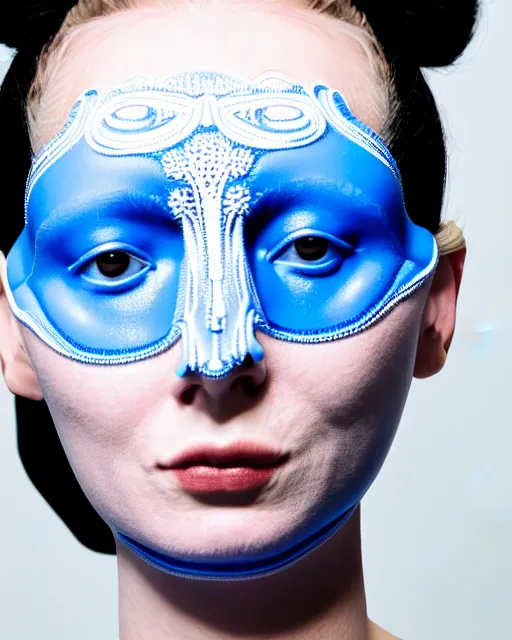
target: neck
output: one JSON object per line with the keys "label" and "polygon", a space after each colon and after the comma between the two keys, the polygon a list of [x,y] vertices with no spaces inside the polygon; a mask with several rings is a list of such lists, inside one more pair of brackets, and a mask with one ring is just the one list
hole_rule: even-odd
{"label": "neck", "polygon": [[362,568],[360,534],[360,509],[358,508],[348,522],[326,542],[295,565],[273,575],[237,582],[207,581],[176,577],[153,568],[119,542],[117,549],[119,577],[119,618],[120,640],[135,640],[141,638],[156,640],[199,639],[231,640],[236,637],[243,637],[247,640],[265,637],[271,640],[353,640],[369,640],[368,625]]}

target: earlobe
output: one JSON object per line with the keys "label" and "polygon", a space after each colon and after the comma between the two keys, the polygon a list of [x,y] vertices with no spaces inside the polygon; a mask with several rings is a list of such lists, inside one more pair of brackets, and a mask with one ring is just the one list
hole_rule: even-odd
{"label": "earlobe", "polygon": [[42,400],[43,396],[30,360],[24,348],[19,330],[16,324],[16,320],[10,308],[5,291],[4,282],[6,277],[5,268],[5,257],[0,251],[0,363],[5,381],[11,393],[34,400]]}
{"label": "earlobe", "polygon": [[443,368],[454,333],[456,316],[456,307],[466,253],[465,247],[447,255],[441,256],[433,280],[430,292],[425,307],[419,337],[414,373],[415,378],[425,378],[436,374]]}

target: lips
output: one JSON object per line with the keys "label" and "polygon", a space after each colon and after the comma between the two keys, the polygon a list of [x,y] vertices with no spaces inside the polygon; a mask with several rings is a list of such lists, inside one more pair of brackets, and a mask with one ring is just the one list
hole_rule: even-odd
{"label": "lips", "polygon": [[274,474],[289,458],[289,454],[285,454],[254,443],[242,442],[223,448],[207,446],[197,447],[187,451],[173,459],[164,467],[173,473],[184,490],[193,493],[236,492],[260,489],[268,483]]}
{"label": "lips", "polygon": [[288,455],[258,444],[241,442],[225,447],[201,446],[188,450],[174,458],[166,466],[170,469],[183,469],[194,466],[212,466],[221,468],[238,467],[266,468],[275,466],[283,462]]}

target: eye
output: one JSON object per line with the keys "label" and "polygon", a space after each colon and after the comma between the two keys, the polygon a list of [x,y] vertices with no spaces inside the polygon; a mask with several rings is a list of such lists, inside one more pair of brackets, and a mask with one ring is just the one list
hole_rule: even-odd
{"label": "eye", "polygon": [[295,240],[294,245],[295,250],[301,259],[312,261],[319,260],[325,256],[329,248],[329,243],[325,238],[317,236],[306,236]]}
{"label": "eye", "polygon": [[87,253],[68,270],[77,274],[88,283],[102,289],[107,288],[111,291],[119,291],[136,286],[150,269],[156,268],[150,261],[137,256],[123,247],[107,247],[107,249],[99,253],[97,249]]}
{"label": "eye", "polygon": [[128,269],[130,267],[131,257],[127,252],[121,251],[112,251],[100,254],[96,259],[95,262],[98,269],[104,276],[111,278],[115,278],[125,273]]}
{"label": "eye", "polygon": [[340,268],[345,258],[355,251],[354,246],[330,234],[321,231],[309,229],[301,229],[290,234],[269,251],[266,257],[279,270],[285,270],[312,277],[330,275]]}
{"label": "eye", "polygon": [[122,282],[124,285],[128,281],[132,281],[135,276],[147,271],[150,265],[146,262],[132,255],[125,251],[117,250],[100,253],[82,272],[82,275],[91,282],[98,284],[114,284]]}

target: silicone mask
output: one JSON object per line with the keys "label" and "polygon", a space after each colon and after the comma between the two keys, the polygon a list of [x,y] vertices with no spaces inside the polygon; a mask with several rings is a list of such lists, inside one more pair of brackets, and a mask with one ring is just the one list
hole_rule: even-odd
{"label": "silicone mask", "polygon": [[[405,208],[399,172],[393,157],[377,134],[354,117],[340,93],[320,84],[302,86],[280,75],[268,74],[251,81],[233,75],[200,72],[179,74],[161,82],[138,77],[102,96],[96,91],[85,92],[79,98],[63,130],[34,158],[26,189],[25,226],[7,258],[8,297],[15,316],[56,352],[81,362],[100,365],[122,364],[157,355],[182,340],[182,361],[177,374],[198,373],[211,378],[223,377],[250,355],[256,361],[264,356],[254,330],[291,342],[320,342],[341,338],[366,329],[419,287],[435,268],[438,256],[434,235],[411,222]],[[98,269],[99,256],[121,261],[121,273],[113,277]],[[312,242],[317,252],[306,258],[297,251],[297,242]]]}

